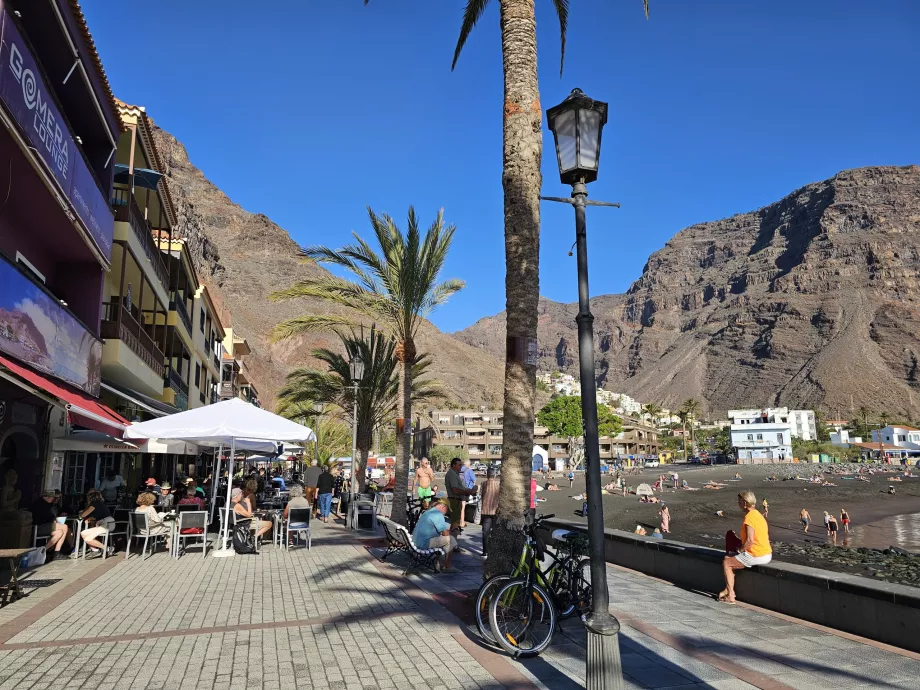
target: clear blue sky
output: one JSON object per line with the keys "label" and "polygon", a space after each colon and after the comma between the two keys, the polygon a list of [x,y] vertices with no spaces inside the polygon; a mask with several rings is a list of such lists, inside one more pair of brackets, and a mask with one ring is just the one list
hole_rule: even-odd
{"label": "clear blue sky", "polygon": [[[464,0],[348,0],[325,2],[270,0],[264,2],[161,0],[157,2],[83,0],[84,9],[116,96],[147,107],[149,115],[186,145],[192,161],[239,205],[273,218],[301,244],[342,245],[354,230],[368,235],[365,204],[403,220],[411,203],[427,222],[441,206],[458,231],[446,275],[466,279],[468,288],[432,317],[441,329],[453,331],[504,308],[503,218],[500,174],[502,86],[497,0],[493,1],[466,47],[454,74],[449,71]],[[651,0],[651,20],[645,21],[639,0],[576,0],[572,2],[565,73],[560,80],[558,28],[549,0],[537,0],[541,96],[544,108],[557,104],[574,86],[611,105],[598,181],[589,187],[592,198],[622,202],[622,210],[589,209],[589,243],[592,294],[623,292],[640,274],[648,256],[684,226],[758,208],[803,185],[854,166],[920,163],[920,1],[776,0],[769,2]],[[574,237],[571,208],[544,202],[541,247],[541,294],[563,302],[577,299],[574,260],[566,256]],[[562,196],[549,131],[544,132],[544,194]]]}

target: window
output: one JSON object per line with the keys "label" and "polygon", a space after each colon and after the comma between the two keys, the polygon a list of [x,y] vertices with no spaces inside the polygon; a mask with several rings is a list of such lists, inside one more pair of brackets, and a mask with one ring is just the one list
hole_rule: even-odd
{"label": "window", "polygon": [[905,442],[907,439],[906,435],[898,435],[898,440],[901,442]]}
{"label": "window", "polygon": [[195,383],[196,387],[200,387],[201,375],[201,365],[196,360],[195,375]]}
{"label": "window", "polygon": [[763,434],[759,433],[757,435],[757,439],[758,441],[762,441],[763,439]]}
{"label": "window", "polygon": [[749,441],[753,441],[754,439],[753,434],[747,434],[747,440]]}
{"label": "window", "polygon": [[777,439],[778,443],[783,444],[784,442],[784,438],[782,433],[777,433]]}
{"label": "window", "polygon": [[205,312],[203,308],[201,308],[200,311],[200,318],[199,325],[201,333],[205,333]]}

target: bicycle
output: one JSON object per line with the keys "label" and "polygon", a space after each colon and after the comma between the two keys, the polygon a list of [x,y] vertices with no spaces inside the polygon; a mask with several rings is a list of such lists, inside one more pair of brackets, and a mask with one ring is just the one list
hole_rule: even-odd
{"label": "bicycle", "polygon": [[[543,592],[543,600],[554,602],[553,615],[565,617],[590,606],[591,589],[590,580],[590,559],[583,557],[587,552],[587,538],[577,533],[566,533],[575,540],[566,539],[566,545],[560,545],[555,553],[548,551],[538,531],[544,521],[551,519],[554,515],[538,516],[532,524],[525,527],[525,545],[518,563],[511,573],[493,576],[481,586],[476,599],[476,617],[477,627],[483,639],[491,645],[502,647],[511,653],[520,656],[527,656],[539,653],[542,649],[531,654],[527,650],[511,649],[496,635],[489,619],[490,609],[493,599],[508,583],[519,580],[523,576],[531,579],[532,583]],[[550,563],[545,567],[541,564],[548,558]]]}

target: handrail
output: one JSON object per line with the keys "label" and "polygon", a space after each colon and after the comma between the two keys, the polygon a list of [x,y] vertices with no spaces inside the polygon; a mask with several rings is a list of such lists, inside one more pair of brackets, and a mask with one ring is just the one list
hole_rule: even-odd
{"label": "handrail", "polygon": [[161,378],[165,376],[165,356],[151,336],[145,330],[125,306],[121,298],[116,298],[109,302],[103,303],[103,315],[101,327],[101,334],[104,339],[114,339],[121,340]]}
{"label": "handrail", "polygon": [[117,188],[113,190],[112,205],[115,211],[115,220],[129,224],[159,280],[164,291],[168,290],[169,280],[169,274],[163,259],[162,253],[156,244],[149,226],[133,194],[129,189]]}
{"label": "handrail", "polygon": [[169,308],[176,311],[186,327],[190,336],[193,335],[192,323],[186,307],[184,298],[180,299],[178,294],[176,292],[170,302]]}

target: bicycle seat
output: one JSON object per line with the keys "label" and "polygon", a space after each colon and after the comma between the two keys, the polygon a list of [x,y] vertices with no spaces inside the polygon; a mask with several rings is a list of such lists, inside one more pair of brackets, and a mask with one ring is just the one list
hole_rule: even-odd
{"label": "bicycle seat", "polygon": [[568,534],[572,533],[570,530],[562,529],[558,529],[553,531],[551,536],[554,541],[565,541]]}

